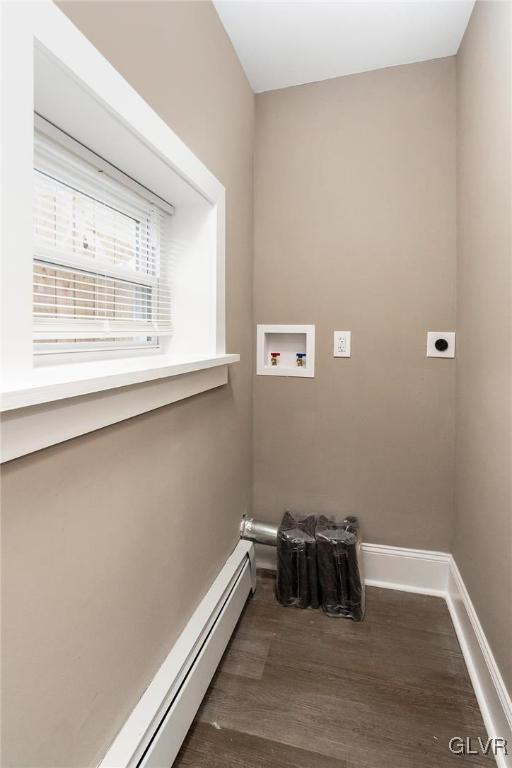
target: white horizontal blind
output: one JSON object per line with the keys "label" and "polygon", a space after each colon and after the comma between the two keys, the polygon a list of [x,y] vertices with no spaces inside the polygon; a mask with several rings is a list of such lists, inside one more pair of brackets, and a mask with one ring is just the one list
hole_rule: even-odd
{"label": "white horizontal blind", "polygon": [[107,346],[142,346],[155,343],[156,337],[171,334],[171,269],[168,230],[170,214],[136,191],[132,180],[128,186],[109,176],[104,163],[98,168],[80,156],[81,147],[77,144],[76,154],[41,133],[36,133],[34,163],[34,241],[33,308],[35,351],[58,351],[63,343],[76,349],[86,349]]}

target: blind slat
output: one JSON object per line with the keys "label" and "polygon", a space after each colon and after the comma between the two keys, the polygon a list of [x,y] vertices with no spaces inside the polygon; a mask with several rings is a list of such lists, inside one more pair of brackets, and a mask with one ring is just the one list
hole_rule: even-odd
{"label": "blind slat", "polygon": [[[123,289],[115,289],[115,292],[104,290],[100,293],[99,289],[92,290],[82,287],[78,284],[75,287],[63,286],[63,291],[67,297],[71,291],[74,295],[69,298],[81,299],[88,301],[100,296],[106,299],[122,299],[132,296],[132,291]],[[55,295],[55,290],[49,283],[39,283],[34,281],[34,297],[45,297]],[[158,295],[161,300],[170,299],[170,292],[159,288]],[[91,298],[86,297],[88,294]],[[88,282],[87,286],[91,286]]]}

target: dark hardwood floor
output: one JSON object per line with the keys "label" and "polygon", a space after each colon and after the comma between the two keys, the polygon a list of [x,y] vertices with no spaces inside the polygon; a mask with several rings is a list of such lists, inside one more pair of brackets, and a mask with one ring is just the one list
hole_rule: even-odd
{"label": "dark hardwood floor", "polygon": [[275,600],[273,576],[259,573],[257,593],[248,603],[229,646],[174,766],[201,768],[439,768],[459,765],[491,766],[495,760],[489,756],[454,756],[448,750],[450,737],[486,737],[483,723],[446,604],[443,599],[368,587],[366,619],[361,623],[327,617],[319,610],[283,609]]}

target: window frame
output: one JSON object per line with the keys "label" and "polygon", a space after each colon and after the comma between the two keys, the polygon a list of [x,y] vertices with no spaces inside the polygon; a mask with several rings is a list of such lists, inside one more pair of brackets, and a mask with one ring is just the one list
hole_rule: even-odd
{"label": "window frame", "polygon": [[[219,181],[74,25],[56,5],[45,0],[39,3],[2,3],[2,188],[10,193],[2,196],[2,252],[0,261],[2,310],[0,333],[1,349],[3,432],[1,461],[7,460],[226,383],[229,364],[239,361],[239,355],[225,353],[225,189]],[[99,360],[41,367],[35,365],[32,347],[32,207],[34,112],[39,113],[164,199],[173,199],[178,211],[179,200],[166,194],[168,188],[177,189],[182,198],[181,239],[188,244],[187,258],[182,258],[177,287],[179,295],[175,338],[161,354],[148,357]],[[44,67],[50,67],[66,88],[41,78]],[[94,119],[80,120],[72,103],[89,110]],[[118,130],[124,140],[115,141]],[[100,115],[101,130],[95,130]]]}

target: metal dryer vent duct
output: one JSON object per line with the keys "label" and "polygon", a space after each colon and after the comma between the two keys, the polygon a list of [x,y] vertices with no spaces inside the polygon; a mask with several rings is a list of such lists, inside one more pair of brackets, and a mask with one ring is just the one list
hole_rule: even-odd
{"label": "metal dryer vent duct", "polygon": [[277,539],[278,525],[256,521],[252,518],[248,518],[244,516],[241,521],[240,530],[240,535],[242,539],[246,539],[257,543],[274,546],[277,546]]}

